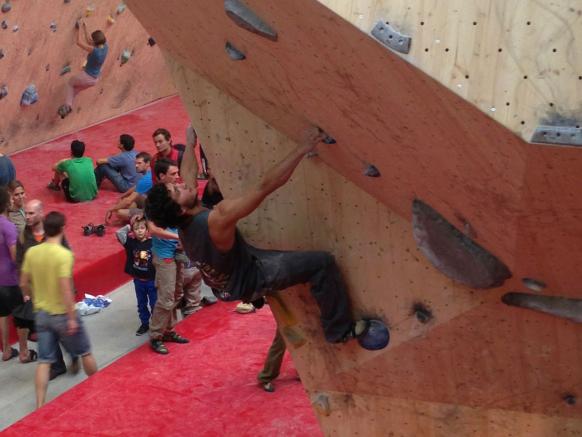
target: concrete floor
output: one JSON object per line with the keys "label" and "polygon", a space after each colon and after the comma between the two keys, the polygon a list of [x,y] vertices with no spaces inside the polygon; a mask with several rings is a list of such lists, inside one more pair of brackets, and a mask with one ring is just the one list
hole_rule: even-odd
{"label": "concrete floor", "polygon": [[[114,301],[109,307],[99,313],[84,317],[83,320],[88,331],[93,350],[99,369],[104,368],[121,357],[148,341],[148,335],[136,336],[135,332],[140,324],[137,314],[136,301],[133,283],[129,282],[107,295]],[[0,431],[11,425],[32,412],[35,408],[34,377],[36,363],[22,364],[16,358],[6,362],[0,362]],[[49,383],[47,394],[47,403],[81,382],[86,378],[82,370],[78,375],[64,374]],[[203,285],[203,295],[212,295],[211,291]],[[37,349],[36,343],[29,343],[32,349]],[[67,355],[64,359],[69,363]]]}

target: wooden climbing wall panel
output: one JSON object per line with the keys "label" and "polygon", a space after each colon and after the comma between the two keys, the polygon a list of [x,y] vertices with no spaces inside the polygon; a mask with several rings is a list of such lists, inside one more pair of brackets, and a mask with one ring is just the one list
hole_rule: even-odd
{"label": "wooden climbing wall panel", "polygon": [[535,127],[544,120],[570,120],[574,125],[582,123],[582,3],[578,0],[560,0],[548,2],[525,0],[447,0],[318,0],[323,4],[368,34],[378,21],[388,22],[402,33],[412,38],[411,51],[402,57],[480,109],[494,119],[529,141]]}
{"label": "wooden climbing wall panel", "polygon": [[[0,100],[0,153],[10,153],[124,113],[152,101],[175,93],[158,46],[148,46],[148,34],[127,8],[117,15],[117,9],[122,0],[105,0],[97,2],[83,1],[64,2],[60,0],[30,0],[12,2],[12,9],[6,13],[0,13],[0,22],[5,21],[6,29],[0,28],[0,48],[5,55],[0,61],[0,86],[7,85],[8,95]],[[96,86],[79,94],[75,102],[74,112],[62,121],[57,114],[57,109],[65,100],[65,85],[72,75],[79,72],[87,54],[75,44],[74,24],[79,17],[83,17],[90,31],[101,29],[105,32],[110,48],[101,79]],[[35,84],[40,99],[32,106],[20,107],[21,94],[29,84]],[[126,64],[120,66],[120,54],[126,49],[134,53]],[[62,67],[70,64],[71,72],[61,76]],[[115,21],[111,24],[107,19],[110,15]],[[54,22],[56,32],[52,31],[50,25]]]}
{"label": "wooden climbing wall panel", "polygon": [[[579,387],[580,379],[575,369],[580,358],[582,339],[572,323],[553,320],[543,315],[516,312],[498,302],[499,293],[486,293],[456,284],[434,270],[415,246],[409,221],[392,212],[315,157],[303,162],[289,183],[274,194],[240,226],[246,237],[260,247],[287,249],[324,249],[332,252],[342,268],[357,315],[378,315],[390,322],[392,339],[389,348],[379,353],[366,352],[354,345],[330,346],[323,339],[314,302],[304,287],[279,294],[271,303],[304,384],[310,395],[326,435],[447,435],[481,435],[498,436],[502,430],[517,435],[577,435],[582,429],[579,407],[567,405],[562,399],[565,394]],[[261,174],[296,144],[197,74],[168,57],[177,87],[195,124],[215,175],[226,196],[236,196],[252,186]],[[426,323],[420,323],[413,307],[419,302],[429,308],[434,317]],[[328,406],[320,407],[322,397]]]}
{"label": "wooden climbing wall panel", "polygon": [[[390,51],[314,0],[266,2],[249,0],[244,2],[278,31],[278,41],[267,40],[237,27],[225,14],[223,2],[170,0],[163,3],[133,0],[128,5],[165,50],[178,89],[204,145],[224,194],[231,197],[250,187],[264,171],[295,145],[308,125],[319,125],[337,140],[337,144],[319,146],[319,157],[304,161],[289,184],[276,193],[243,224],[245,235],[258,246],[285,249],[326,249],[334,253],[344,273],[356,315],[377,315],[389,321],[392,337],[389,348],[372,354],[353,345],[331,346],[324,343],[314,303],[305,288],[282,294],[271,303],[327,435],[504,435],[578,435],[582,434],[581,405],[565,401],[580,395],[582,376],[579,367],[582,336],[576,323],[506,306],[499,299],[504,292],[523,289],[520,279],[526,275],[548,283],[544,293],[579,297],[577,266],[582,249],[579,209],[573,201],[582,163],[577,149],[546,147],[528,144],[468,102]],[[410,222],[412,200],[417,197],[429,203],[460,229],[470,228],[472,237],[506,263],[514,275],[502,288],[477,291],[453,282],[433,268],[416,247]],[[233,62],[223,50],[228,40],[246,55],[245,61]],[[423,324],[414,312],[414,303],[422,303],[434,316]],[[368,164],[374,164],[382,174],[375,179],[363,175]]]}

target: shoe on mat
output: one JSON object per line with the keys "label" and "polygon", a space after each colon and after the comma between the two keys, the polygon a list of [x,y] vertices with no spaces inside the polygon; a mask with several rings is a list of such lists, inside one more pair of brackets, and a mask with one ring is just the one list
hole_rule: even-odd
{"label": "shoe on mat", "polygon": [[162,340],[157,339],[153,339],[150,341],[150,345],[154,352],[161,354],[168,354],[169,352],[168,350],[162,341]]}
{"label": "shoe on mat", "polygon": [[99,237],[103,237],[105,234],[105,229],[106,231],[105,225],[101,224],[96,226],[95,227],[93,232]]}
{"label": "shoe on mat", "polygon": [[275,391],[275,387],[274,386],[271,382],[263,383],[261,381],[260,386],[262,387],[264,391],[269,392],[271,393]]}
{"label": "shoe on mat", "polygon": [[47,186],[48,189],[54,191],[60,191],[60,186],[53,181],[50,181],[48,185]]}
{"label": "shoe on mat", "polygon": [[190,342],[190,340],[180,336],[177,332],[173,331],[172,332],[164,334],[163,339],[163,341],[170,342],[185,344]]}
{"label": "shoe on mat", "polygon": [[97,227],[91,223],[88,224],[82,227],[84,236],[89,236],[94,233],[95,233],[95,228]]}
{"label": "shoe on mat", "polygon": [[74,356],[76,357],[73,357],[70,365],[69,368],[70,373],[74,375],[78,374],[80,370],[80,360],[78,356]]}
{"label": "shoe on mat", "polygon": [[217,303],[218,299],[214,296],[210,297],[208,296],[204,296],[201,300],[201,305],[204,306],[209,306],[214,304]]}
{"label": "shoe on mat", "polygon": [[140,336],[143,335],[149,331],[149,325],[147,324],[141,324],[139,328],[137,330],[135,334],[136,336]]}
{"label": "shoe on mat", "polygon": [[256,308],[250,303],[244,303],[242,302],[238,304],[237,305],[235,309],[236,313],[244,314],[251,313],[256,311]]}

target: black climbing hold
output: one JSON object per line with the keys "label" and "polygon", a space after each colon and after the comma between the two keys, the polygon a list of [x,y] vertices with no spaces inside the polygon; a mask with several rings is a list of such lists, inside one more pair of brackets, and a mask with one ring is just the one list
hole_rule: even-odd
{"label": "black climbing hold", "polygon": [[249,31],[264,37],[273,41],[277,41],[278,37],[277,32],[259,17],[240,0],[225,0],[224,5],[226,13],[237,25]]}
{"label": "black climbing hold", "polygon": [[66,74],[71,72],[71,69],[70,64],[67,64],[63,66],[60,73],[60,76],[62,76]]}
{"label": "black climbing hold", "polygon": [[364,171],[364,175],[370,177],[380,177],[381,175],[379,171],[374,165],[370,164],[368,164]]}
{"label": "black climbing hold", "polygon": [[148,40],[148,45],[150,46],[154,46],[156,43],[155,39],[153,37],[149,37]]}
{"label": "black climbing hold", "polygon": [[34,104],[38,101],[38,95],[36,87],[34,84],[30,84],[32,85],[27,86],[21,97],[20,105],[27,106]]}
{"label": "black climbing hold", "polygon": [[6,30],[8,27],[8,22],[7,24],[6,20],[2,20],[1,24],[0,22],[0,27],[4,30]]}
{"label": "black climbing hold", "polygon": [[4,51],[2,50],[4,49],[0,49],[0,59],[2,59],[5,55]]}
{"label": "black climbing hold", "polygon": [[50,25],[49,26],[49,27],[52,32],[56,32],[57,30],[57,25],[55,21],[51,21]]}
{"label": "black climbing hold", "polygon": [[578,299],[555,296],[551,296],[527,293],[510,292],[502,296],[502,302],[508,305],[532,310],[552,315],[561,318],[567,319],[575,322],[582,323],[582,299]]}
{"label": "black climbing hold", "polygon": [[227,41],[225,45],[225,49],[227,53],[231,60],[238,61],[240,61],[246,59],[246,58],[245,54],[232,45],[231,43]]}
{"label": "black climbing hold", "polygon": [[575,405],[577,401],[575,394],[567,393],[563,395],[562,399],[569,405]]}
{"label": "black climbing hold", "polygon": [[8,89],[6,85],[2,85],[0,88],[0,100],[7,96],[8,94]]}
{"label": "black climbing hold", "polygon": [[45,71],[48,72],[50,69],[50,64],[47,64],[45,67]]}
{"label": "black climbing hold", "polygon": [[1,9],[2,12],[5,13],[9,12],[12,8],[11,3],[7,1],[6,2],[2,4]]}
{"label": "black climbing hold", "polygon": [[423,304],[419,302],[418,302],[413,305],[412,312],[420,323],[425,324],[432,320],[433,316],[432,311],[427,307]]}
{"label": "black climbing hold", "polygon": [[67,4],[71,2],[71,0],[64,0],[64,3]]}
{"label": "black climbing hold", "polygon": [[413,219],[413,235],[421,252],[427,257],[434,267],[450,278],[473,288],[484,289],[497,287],[503,284],[505,280],[511,277],[511,273],[505,264],[456,228],[430,206],[418,199],[414,199],[412,207]]}
{"label": "black climbing hold", "polygon": [[332,137],[327,134],[324,130],[318,127],[319,128],[317,128],[319,132],[323,137],[323,138],[321,141],[325,144],[331,145],[332,144],[336,144],[336,140]]}
{"label": "black climbing hold", "polygon": [[523,278],[522,279],[522,283],[528,288],[534,291],[542,292],[541,291],[548,285],[542,281],[537,280],[532,278],[525,277]]}

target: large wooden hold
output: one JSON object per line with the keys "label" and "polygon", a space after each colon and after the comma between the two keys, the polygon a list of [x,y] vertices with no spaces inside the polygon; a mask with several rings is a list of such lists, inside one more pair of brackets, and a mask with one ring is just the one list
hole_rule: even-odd
{"label": "large wooden hold", "polygon": [[[333,252],[345,275],[356,315],[377,315],[390,323],[392,338],[387,350],[371,353],[352,344],[333,346],[324,343],[314,302],[304,287],[282,293],[271,303],[326,435],[537,435],[582,435],[579,362],[582,343],[581,327],[568,320],[504,304],[500,297],[509,291],[524,290],[523,277],[546,283],[541,294],[578,298],[578,261],[582,254],[582,235],[576,196],[582,160],[578,149],[529,144],[460,95],[409,63],[411,55],[397,55],[315,0],[247,1],[243,2],[277,32],[277,42],[237,26],[225,12],[223,2],[171,0],[165,2],[129,0],[133,12],[164,49],[176,83],[210,159],[210,165],[227,197],[248,189],[264,171],[294,145],[308,125],[318,125],[336,139],[336,144],[320,144],[318,156],[305,161],[292,179],[243,224],[246,236],[258,246],[286,249],[325,249]],[[412,235],[412,203],[420,198],[453,226],[506,265],[513,276],[499,288],[478,291],[456,283],[434,268],[418,249]],[[483,53],[465,48],[475,40],[449,30],[437,2],[353,2],[351,10],[389,10],[396,16],[408,16],[400,7],[442,17],[433,26],[450,36],[447,44],[476,59]],[[503,2],[490,0],[488,10],[475,5],[455,11],[458,17],[472,22],[475,11],[480,11],[480,23],[505,22]],[[224,50],[228,41],[246,57],[236,62]],[[471,87],[485,96],[488,81],[471,81]],[[379,178],[364,175],[370,163],[379,170]],[[537,111],[527,119],[537,123]],[[528,11],[525,0],[519,10]]]}

